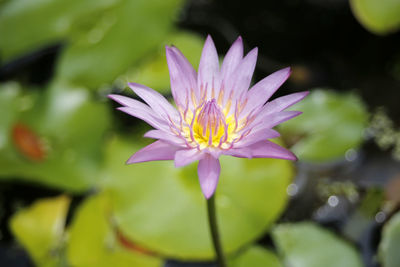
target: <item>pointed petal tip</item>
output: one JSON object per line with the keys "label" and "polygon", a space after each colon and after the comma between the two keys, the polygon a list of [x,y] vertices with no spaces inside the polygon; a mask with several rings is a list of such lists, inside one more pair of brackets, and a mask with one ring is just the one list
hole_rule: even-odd
{"label": "pointed petal tip", "polygon": [[158,140],[135,152],[126,162],[126,164],[131,164],[145,162],[154,161],[169,160],[173,160],[176,152],[179,148],[175,146],[169,144],[162,141]]}
{"label": "pointed petal tip", "polygon": [[213,40],[210,34],[208,34],[206,40],[204,44],[204,46],[209,45],[211,45],[211,47],[215,47],[214,41]]}
{"label": "pointed petal tip", "polygon": [[289,66],[278,70],[271,74],[272,75],[279,75],[285,77],[284,80],[285,82],[291,74],[292,72],[292,68]]}
{"label": "pointed petal tip", "polygon": [[108,94],[107,97],[108,98],[113,100],[116,101],[116,98],[119,96],[115,94]]}
{"label": "pointed petal tip", "polygon": [[132,82],[128,82],[127,84],[130,88],[134,90],[134,89],[138,88],[138,87],[143,89],[148,87],[145,87],[147,86],[138,83]]}
{"label": "pointed petal tip", "polygon": [[169,53],[174,53],[174,49],[178,49],[173,45],[169,46],[170,45],[166,45],[165,48],[166,48],[166,52]]}
{"label": "pointed petal tip", "polygon": [[125,163],[125,165],[130,165],[136,163],[138,163],[134,160],[128,159]]}
{"label": "pointed petal tip", "polygon": [[288,152],[287,155],[281,158],[282,159],[294,161],[298,161],[298,157],[291,151],[290,150],[285,148],[286,151]]}
{"label": "pointed petal tip", "polygon": [[140,85],[139,84],[132,82],[128,82],[127,85],[132,88],[133,87],[138,86],[136,85]]}
{"label": "pointed petal tip", "polygon": [[292,69],[289,65],[288,67],[282,69],[279,71],[285,72],[287,76],[287,78],[291,75],[292,71]]}
{"label": "pointed petal tip", "polygon": [[304,113],[301,111],[296,111],[296,114],[293,116],[295,117],[300,115]]}
{"label": "pointed petal tip", "polygon": [[119,104],[123,105],[123,107],[118,107],[117,110],[121,110],[119,109],[127,106],[123,99],[128,97],[114,94],[110,94],[106,96],[108,97],[106,98],[108,98],[118,103]]}
{"label": "pointed petal tip", "polygon": [[286,158],[281,158],[284,159],[294,161],[298,161],[298,157],[292,152],[289,150],[286,150],[291,153],[289,154],[288,154]]}
{"label": "pointed petal tip", "polygon": [[147,132],[143,135],[143,137],[147,138],[151,138],[154,139],[156,139],[150,136],[151,137],[149,137],[150,133],[152,130],[151,130]]}
{"label": "pointed petal tip", "polygon": [[242,47],[243,43],[243,40],[241,36],[237,36],[239,37],[233,42],[232,46],[235,45],[241,45]]}
{"label": "pointed petal tip", "polygon": [[207,200],[212,197],[215,193],[217,187],[217,183],[215,184],[211,184],[213,185],[207,184],[209,185],[203,184],[201,184],[201,190],[204,196]]}
{"label": "pointed petal tip", "polygon": [[300,115],[304,113],[301,111],[282,111],[288,114],[288,117],[287,117],[282,121],[278,124],[284,123],[284,122],[299,116]]}
{"label": "pointed petal tip", "polygon": [[246,56],[246,57],[251,55],[255,54],[256,58],[258,54],[258,47],[255,47],[249,52],[248,53]]}
{"label": "pointed petal tip", "polygon": [[167,44],[166,48],[166,52],[167,64],[171,64],[167,62],[174,61],[175,61],[175,54],[173,48],[174,47],[169,47]]}
{"label": "pointed petal tip", "polygon": [[207,200],[209,199],[214,195],[215,191],[213,192],[209,191],[211,192],[206,192],[202,191],[202,192],[204,196]]}
{"label": "pointed petal tip", "polygon": [[[183,56],[184,58],[184,55],[182,53],[176,46],[172,45],[166,49],[167,53],[167,57],[169,56],[176,57]],[[175,60],[177,60],[176,58]]]}
{"label": "pointed petal tip", "polygon": [[309,95],[310,91],[304,91],[302,92],[296,93],[294,94],[298,94],[299,98],[295,101],[296,102],[292,104],[294,104],[302,100],[307,96]]}

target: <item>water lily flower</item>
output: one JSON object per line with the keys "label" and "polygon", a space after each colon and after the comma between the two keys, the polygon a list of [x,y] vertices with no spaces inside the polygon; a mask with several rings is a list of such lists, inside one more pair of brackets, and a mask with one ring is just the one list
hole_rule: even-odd
{"label": "water lily flower", "polygon": [[147,132],[144,136],[158,140],[138,151],[128,159],[127,164],[161,160],[174,160],[176,167],[181,167],[198,160],[198,177],[203,194],[208,199],[215,193],[220,174],[220,167],[219,156],[226,155],[243,158],[274,158],[290,160],[296,160],[296,156],[291,152],[269,140],[281,136],[278,132],[271,128],[302,113],[298,111],[284,111],[289,107],[304,98],[309,92],[295,93],[267,102],[274,93],[286,80],[291,72],[290,68],[282,69],[264,78],[249,89],[257,58],[258,48],[254,48],[243,58],[243,43],[241,37],[236,40],[227,53],[220,68],[218,55],[212,39],[209,35],[205,41],[197,73],[177,47],[166,46],[166,55],[170,74],[171,90],[177,108],[171,104],[159,93],[143,85],[132,83],[127,84],[145,103],[120,95],[108,95],[123,106],[119,110],[145,121],[155,129]]}

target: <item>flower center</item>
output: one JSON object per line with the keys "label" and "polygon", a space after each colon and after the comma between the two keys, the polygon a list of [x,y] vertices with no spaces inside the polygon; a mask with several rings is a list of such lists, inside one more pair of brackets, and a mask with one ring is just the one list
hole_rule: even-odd
{"label": "flower center", "polygon": [[192,119],[192,130],[194,141],[202,147],[219,146],[227,140],[228,136],[228,124],[227,126],[225,115],[220,108],[217,103],[215,99],[213,99],[206,102],[198,108],[199,111],[195,112],[194,116]]}

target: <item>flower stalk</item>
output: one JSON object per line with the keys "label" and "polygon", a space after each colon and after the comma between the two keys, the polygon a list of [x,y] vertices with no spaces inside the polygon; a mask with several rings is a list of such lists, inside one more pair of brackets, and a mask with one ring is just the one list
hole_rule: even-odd
{"label": "flower stalk", "polygon": [[209,226],[213,244],[215,252],[216,258],[217,264],[218,262],[218,267],[227,267],[226,259],[224,255],[219,232],[218,227],[216,215],[215,200],[215,194],[208,199],[207,200],[207,207]]}

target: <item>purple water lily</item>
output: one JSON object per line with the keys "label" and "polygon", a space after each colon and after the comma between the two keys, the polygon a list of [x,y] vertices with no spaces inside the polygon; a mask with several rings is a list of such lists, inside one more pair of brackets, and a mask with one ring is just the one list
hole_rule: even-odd
{"label": "purple water lily", "polygon": [[129,83],[129,87],[148,104],[120,95],[108,95],[114,100],[124,106],[117,109],[143,120],[155,128],[143,136],[158,140],[138,151],[127,160],[128,164],[150,161],[163,160],[174,160],[176,167],[184,166],[198,160],[198,175],[202,191],[207,200],[214,194],[220,175],[220,167],[219,156],[228,155],[244,158],[276,158],[290,160],[296,160],[296,156],[291,152],[268,140],[281,136],[273,127],[302,113],[299,111],[284,111],[305,97],[309,92],[295,93],[267,102],[272,95],[286,80],[290,74],[290,67],[280,70],[270,75],[257,83],[249,89],[257,58],[257,47],[243,57],[243,43],[241,37],[236,40],[229,50],[220,68],[217,51],[211,37],[208,35],[203,49],[197,73],[181,52],[175,47],[166,47],[167,60],[170,74],[171,88],[176,107],[172,106],[161,94],[145,86],[134,83]]}

